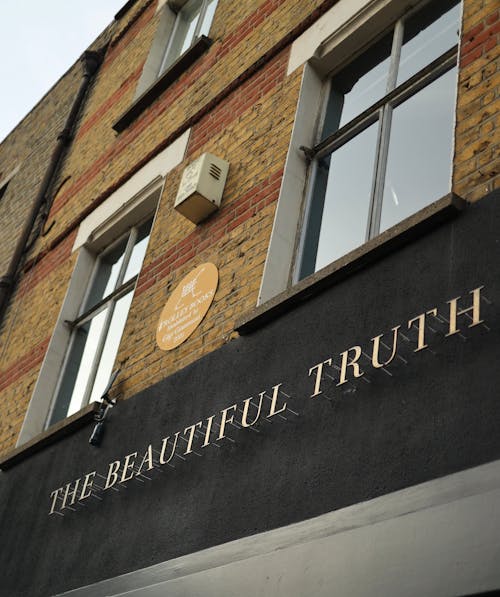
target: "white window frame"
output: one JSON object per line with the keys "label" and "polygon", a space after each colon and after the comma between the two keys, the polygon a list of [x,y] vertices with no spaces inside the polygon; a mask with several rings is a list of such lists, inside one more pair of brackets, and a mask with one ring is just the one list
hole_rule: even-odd
{"label": "white window frame", "polygon": [[[159,20],[156,32],[154,36],[153,41],[134,95],[134,101],[140,97],[166,70],[164,65],[168,58],[180,17],[179,16],[184,6],[187,4],[188,0],[159,0],[157,6],[156,12]],[[196,39],[203,22],[203,18],[208,4],[208,0],[203,0],[203,15],[201,15],[193,38],[193,44]]]}
{"label": "white window frame", "polygon": [[82,289],[87,288],[90,282],[96,258],[102,250],[134,225],[154,215],[159,203],[166,174],[183,161],[190,133],[188,129],[183,135],[144,166],[88,216],[81,222],[72,251],[78,253],[76,263],[50,340],[17,442],[17,446],[24,444],[45,430],[56,394],[57,387],[71,339],[71,329],[64,322],[77,320],[82,301]]}
{"label": "white window frame", "polygon": [[208,7],[210,3],[214,2],[215,4],[214,11],[217,5],[217,0],[186,0],[177,12],[174,25],[167,44],[164,55],[159,68],[158,77],[184,52],[178,52],[176,48],[172,47],[175,41],[178,29],[182,20],[182,16],[189,2],[201,2],[197,23],[190,42],[189,47],[199,38],[201,29],[205,24],[205,19]]}
{"label": "white window frame", "polygon": [[292,134],[284,169],[284,173],[258,299],[258,305],[267,302],[297,282],[296,258],[301,240],[304,206],[309,203],[311,188],[311,170],[301,147],[312,147],[318,144],[326,107],[325,97],[328,92],[328,80],[332,73],[337,72],[350,63],[353,57],[365,51],[381,33],[386,32],[396,21],[417,6],[413,0],[340,0],[292,44],[287,73],[289,76],[304,65],[300,91]]}
{"label": "white window frame", "polygon": [[[92,253],[92,272],[84,292],[80,296],[80,312],[74,321],[65,320],[65,325],[70,328],[70,338],[67,344],[64,360],[60,369],[58,380],[54,392],[54,396],[47,417],[46,428],[71,415],[72,397],[66,406],[60,393],[66,376],[67,369],[74,361],[72,356],[78,328],[91,321],[102,312],[106,312],[102,328],[98,334],[98,340],[89,370],[89,376],[85,383],[85,389],[76,412],[94,401],[98,401],[101,397],[93,397],[95,383],[101,361],[106,353],[105,349],[107,340],[112,332],[113,317],[116,305],[119,300],[135,290],[138,274],[124,282],[125,271],[128,266],[139,228],[148,221],[152,221],[162,190],[163,184],[160,180],[144,193],[143,209],[147,214],[145,220],[137,221],[115,240],[113,240],[102,250],[94,253],[92,243],[85,248]],[[89,309],[85,307],[103,256],[126,237],[127,241],[122,264],[113,291],[107,294]],[[52,421],[54,413],[59,406],[63,406],[66,413],[64,417],[59,416],[56,420]],[[83,354],[78,362],[82,362]],[[148,237],[151,230],[150,226]]]}

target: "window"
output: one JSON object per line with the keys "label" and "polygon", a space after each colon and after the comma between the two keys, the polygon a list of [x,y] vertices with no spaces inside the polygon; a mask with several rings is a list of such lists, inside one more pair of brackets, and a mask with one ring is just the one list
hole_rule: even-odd
{"label": "window", "polygon": [[159,0],[157,10],[159,14],[156,32],[136,88],[132,104],[112,126],[115,131],[122,132],[195,62],[212,45],[208,35],[217,5],[217,0]]}
{"label": "window", "polygon": [[208,35],[211,24],[217,4],[217,0],[188,0],[177,13],[174,25],[163,57],[160,66],[158,76],[159,76],[202,35]]}
{"label": "window", "polygon": [[444,195],[450,191],[456,81],[457,48],[460,10],[458,1],[441,0],[426,4],[421,10],[411,12],[399,19],[389,33],[380,38],[363,53],[328,80],[328,90],[320,142],[305,152],[309,160],[312,183],[301,237],[296,278],[300,279],[314,272]]}
{"label": "window", "polygon": [[50,425],[74,413],[90,402],[100,399],[109,380],[132,299],[135,283],[144,258],[151,226],[151,219],[139,226],[135,226],[99,254],[96,258],[89,284],[84,294],[79,316],[73,321],[65,323],[73,329],[61,375],[56,388],[56,396],[47,424]]}
{"label": "window", "polygon": [[[67,282],[66,291],[31,398],[18,440],[17,445],[21,446],[45,431],[48,426],[78,410],[88,402],[100,398],[104,387],[116,365],[115,360],[135,284],[145,253],[151,225],[161,196],[166,175],[183,161],[191,130],[189,129],[144,165],[95,209],[85,217],[79,225],[72,250],[76,258],[75,266]],[[68,426],[78,425],[81,418],[89,412],[76,413]],[[57,434],[58,426],[51,430]]]}

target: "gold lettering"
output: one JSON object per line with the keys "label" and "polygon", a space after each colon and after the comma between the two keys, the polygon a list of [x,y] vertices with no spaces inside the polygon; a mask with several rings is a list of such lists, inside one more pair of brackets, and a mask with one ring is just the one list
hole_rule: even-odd
{"label": "gold lettering", "polygon": [[383,337],[383,334],[372,338],[373,345],[372,358],[372,364],[374,368],[380,368],[389,365],[395,357],[396,355],[398,331],[401,326],[399,325],[391,329],[393,332],[393,342],[392,351],[388,359],[384,363],[380,363],[379,358],[380,339]]}
{"label": "gold lettering", "polygon": [[162,447],[160,455],[160,464],[164,465],[169,463],[174,456],[179,434],[179,432],[176,432],[175,437],[170,455],[167,460],[165,457],[165,453],[168,443],[170,436],[163,439],[162,443]]}
{"label": "gold lettering", "polygon": [[282,408],[281,406],[280,410],[276,410],[276,405],[278,397],[279,389],[282,384],[281,383],[273,387],[273,395],[271,401],[271,405],[269,415],[267,415],[267,419],[286,410],[287,404],[288,403],[284,402]]}
{"label": "gold lettering", "polygon": [[203,448],[209,445],[209,440],[212,427],[213,420],[215,415],[213,415],[207,418],[207,428],[205,434],[204,443],[203,441],[202,448]]}
{"label": "gold lettering", "polygon": [[226,408],[221,411],[221,422],[220,427],[219,434],[217,439],[219,440],[225,437],[225,427],[227,423],[233,422],[234,412],[229,417],[227,413],[231,410],[236,411],[237,406],[235,404]]}
{"label": "gold lettering", "polygon": [[[120,482],[121,483],[125,482],[131,479],[134,475],[133,467],[135,463],[135,459],[137,456],[137,451],[126,456],[125,459]],[[130,469],[131,473],[127,474]]]}
{"label": "gold lettering", "polygon": [[256,414],[252,422],[248,423],[248,413],[251,402],[253,398],[252,396],[244,401],[243,411],[241,419],[241,423],[243,427],[251,427],[257,422],[260,417],[261,410],[263,398],[265,393],[263,392],[259,394],[259,401]]}
{"label": "gold lettering", "polygon": [[80,483],[80,479],[77,479],[73,488],[71,492],[70,489],[71,485],[72,487],[72,483],[68,483],[65,488],[65,490],[62,502],[61,509],[65,508],[67,503],[68,497],[72,496],[69,504],[72,505],[74,504],[77,498],[77,491]]}
{"label": "gold lettering", "polygon": [[[341,354],[342,357],[341,370],[338,386],[339,386],[347,382],[346,376],[347,372],[347,367],[351,366],[353,370],[353,377],[358,378],[365,374],[360,369],[359,364],[357,363],[362,353],[361,346],[354,346],[343,352]],[[349,351],[354,351],[354,357],[348,362]]]}
{"label": "gold lettering", "polygon": [[194,437],[194,434],[197,427],[202,427],[202,421],[197,422],[197,423],[187,427],[184,431],[184,435],[185,434],[189,431],[189,437],[187,441],[187,447],[185,453],[184,451],[184,455],[186,455],[192,452],[192,445]]}
{"label": "gold lettering", "polygon": [[53,491],[50,495],[52,498],[51,508],[49,514],[49,515],[53,513],[54,513],[56,504],[57,503],[57,499],[59,495],[59,492],[63,489],[62,487]]}
{"label": "gold lettering", "polygon": [[117,482],[118,478],[118,472],[121,462],[118,460],[110,463],[108,470],[108,474],[106,480],[105,487],[104,485],[104,490],[106,490],[113,486]]}
{"label": "gold lettering", "polygon": [[417,323],[418,337],[417,343],[417,347],[413,352],[417,352],[424,349],[428,347],[425,341],[425,330],[426,316],[429,315],[437,316],[437,308],[432,309],[423,313],[408,321],[408,330],[412,327],[414,323]]}
{"label": "gold lettering", "polygon": [[153,469],[153,452],[152,445],[150,444],[147,449],[147,450],[144,455],[140,465],[137,472],[136,471],[136,476],[140,475],[144,466],[147,461],[148,464],[147,469],[148,471]]}
{"label": "gold lettering", "polygon": [[332,364],[332,359],[330,358],[310,368],[308,376],[310,376],[314,370],[317,370],[316,373],[315,385],[313,394],[310,397],[312,398],[322,393],[322,391],[320,388],[321,381],[322,379],[323,367],[325,364],[331,366]]}
{"label": "gold lettering", "polygon": [[460,298],[460,296],[447,301],[450,306],[449,331],[446,335],[447,337],[460,332],[460,331],[457,327],[457,317],[466,314],[472,310],[471,322],[468,327],[472,327],[484,322],[480,317],[480,291],[485,286],[477,287],[468,293],[473,295],[473,302],[472,306],[465,309],[459,310],[457,308],[457,303]]}
{"label": "gold lettering", "polygon": [[93,482],[96,473],[95,471],[90,473],[89,473],[85,476],[82,489],[79,500],[81,500],[85,499],[91,495]]}

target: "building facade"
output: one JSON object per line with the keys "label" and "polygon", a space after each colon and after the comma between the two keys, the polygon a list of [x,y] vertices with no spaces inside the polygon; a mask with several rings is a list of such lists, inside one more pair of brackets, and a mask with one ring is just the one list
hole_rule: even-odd
{"label": "building facade", "polygon": [[0,505],[2,596],[191,595],[477,595],[500,589],[500,446],[497,382],[499,377],[500,231],[498,120],[499,5],[493,0],[241,0],[129,0],[104,32],[0,145],[0,218],[5,229],[0,258]]}

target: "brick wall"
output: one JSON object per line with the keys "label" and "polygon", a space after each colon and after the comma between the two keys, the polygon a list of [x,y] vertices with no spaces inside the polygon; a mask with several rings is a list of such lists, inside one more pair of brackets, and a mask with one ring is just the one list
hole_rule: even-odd
{"label": "brick wall", "polygon": [[456,193],[471,201],[498,187],[500,183],[500,147],[499,143],[500,85],[500,70],[499,66],[500,48],[500,10],[497,2],[489,0],[466,0],[464,4],[462,38],[460,53],[460,64],[457,105],[456,140],[453,179],[453,188]]}
{"label": "brick wall", "polygon": [[[3,358],[0,363],[0,453],[14,445],[75,264],[76,255],[71,252],[74,236],[81,220],[150,159],[190,127],[191,132],[185,160],[167,175],[149,246],[117,358],[123,371],[115,390],[120,399],[128,397],[233,339],[234,320],[256,303],[300,87],[301,69],[286,77],[290,42],[333,4],[335,0],[220,0],[211,32],[214,42],[210,49],[124,131],[116,135],[111,126],[130,104],[159,21],[155,1],[141,0],[113,27],[110,47],[85,104],[73,142],[58,179],[59,184],[44,234],[32,248],[21,281],[16,290],[0,336]],[[494,1],[465,0],[457,110],[456,148],[453,175],[453,190],[466,198],[475,199],[499,183],[495,130],[498,114],[498,8]],[[174,351],[162,352],[156,346],[155,333],[159,315],[171,291],[186,273],[204,261],[211,261],[219,267],[220,280],[214,302],[205,319],[191,337]],[[221,210],[197,227],[172,209],[182,171],[188,163],[207,150],[231,162]],[[69,105],[70,90],[80,74],[73,68],[0,148],[0,156],[19,154],[26,164],[42,159],[43,134],[32,148],[27,141],[31,130],[58,130],[59,120],[47,128],[43,124],[51,110],[61,118],[64,111],[54,107]],[[38,180],[24,169],[19,183],[36,191]],[[21,195],[20,188],[13,189],[15,201]],[[3,212],[0,221],[12,221]],[[10,231],[15,239],[17,223]]]}

